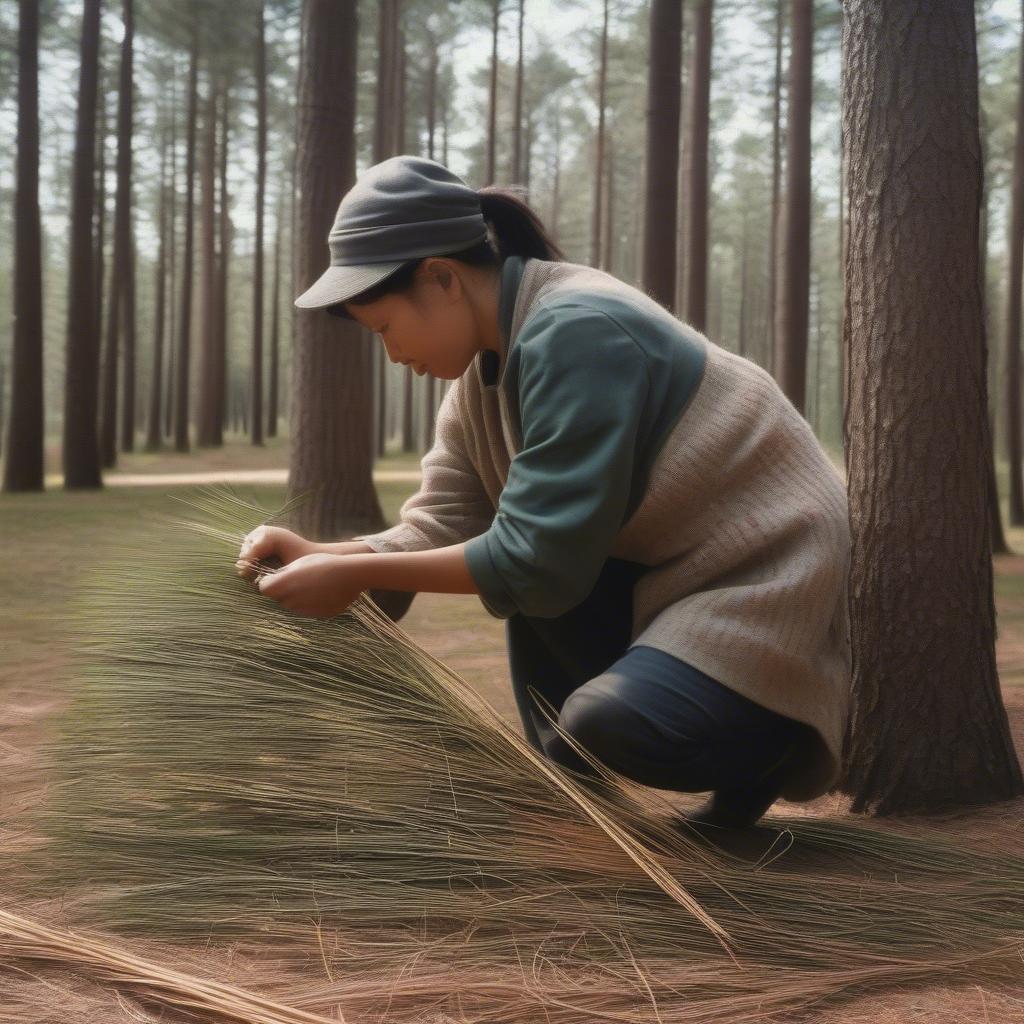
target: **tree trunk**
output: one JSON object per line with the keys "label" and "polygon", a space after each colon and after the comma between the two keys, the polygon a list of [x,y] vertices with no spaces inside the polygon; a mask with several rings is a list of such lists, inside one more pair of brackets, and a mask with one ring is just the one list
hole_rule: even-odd
{"label": "tree trunk", "polygon": [[136,405],[136,329],[135,246],[132,222],[133,211],[132,178],[134,59],[134,0],[124,0],[124,21],[125,29],[121,70],[120,95],[125,110],[124,125],[119,123],[118,174],[120,187],[122,158],[124,165],[124,220],[122,225],[124,252],[123,278],[121,285],[122,312],[121,317],[123,392],[121,407],[121,449],[130,453],[134,448]]}
{"label": "tree trunk", "polygon": [[98,76],[98,95],[97,100],[99,124],[96,150],[97,178],[95,202],[94,202],[96,222],[94,257],[94,307],[97,351],[96,414],[93,418],[91,430],[97,437],[97,453],[99,441],[97,430],[99,407],[99,375],[100,351],[103,335],[103,298],[105,283],[106,176],[106,149],[107,127],[106,100],[102,72]]}
{"label": "tree trunk", "polygon": [[[372,408],[365,382],[368,378],[367,352],[358,326],[332,316],[306,314],[297,318],[297,342],[293,354],[289,496],[312,492],[295,510],[295,526],[302,534],[316,540],[336,539],[345,530],[354,532],[379,530],[385,524],[372,478],[373,461],[370,440]],[[303,54],[296,114],[298,131],[297,169],[298,173],[296,264],[298,292],[307,289],[324,269],[324,228],[332,222],[339,199],[355,182],[355,134],[357,0],[305,0],[302,15]]]}
{"label": "tree trunk", "polygon": [[776,316],[776,378],[781,388],[797,409],[803,413],[806,400],[806,368],[808,340],[811,209],[811,138],[813,31],[813,0],[791,0],[791,48],[788,95],[787,133],[786,197],[782,213],[782,246]]}
{"label": "tree trunk", "polygon": [[256,63],[255,72],[257,95],[257,170],[255,203],[252,348],[250,389],[252,394],[251,441],[253,445],[263,445],[263,319],[264,225],[267,135],[266,59],[265,46],[265,6],[261,1],[258,16]]}
{"label": "tree trunk", "polygon": [[1016,133],[1013,161],[1011,198],[1008,235],[1006,306],[1004,345],[1005,373],[1004,407],[1007,457],[1009,462],[1009,522],[1016,527],[1024,523],[1024,479],[1022,473],[1021,394],[1021,278],[1024,261],[1024,34],[1022,32],[1018,78]]}
{"label": "tree trunk", "polygon": [[986,346],[978,267],[978,237],[982,174],[978,125],[978,77],[973,0],[952,0],[926,8],[907,0],[880,5],[870,0],[846,0],[843,118],[850,197],[844,335],[848,364],[845,430],[853,546],[850,573],[852,704],[846,741],[844,790],[852,795],[854,812],[873,806],[878,814],[916,813],[1019,797],[1024,790],[996,671],[987,456],[990,444],[985,374]]}
{"label": "tree trunk", "polygon": [[650,55],[649,60],[644,205],[642,289],[671,311],[675,311],[678,184],[680,145],[681,56],[683,5],[679,0],[653,0],[650,15]]}
{"label": "tree trunk", "polygon": [[186,453],[190,446],[189,431],[190,331],[192,304],[192,284],[194,229],[194,193],[196,134],[196,124],[198,112],[198,94],[199,30],[197,15],[193,15],[189,78],[188,88],[189,92],[186,126],[186,152],[184,230],[181,267],[181,293],[178,323],[178,344],[175,363],[175,449]]}
{"label": "tree trunk", "polygon": [[65,489],[102,487],[96,422],[98,399],[99,345],[95,306],[96,299],[92,227],[95,201],[96,114],[100,12],[100,0],[84,0],[82,21],[77,119],[74,158],[69,268],[64,421],[62,456]]}
{"label": "tree trunk", "polygon": [[167,172],[166,168],[168,143],[165,126],[163,132],[161,150],[158,210],[158,249],[156,270],[153,353],[150,396],[147,420],[147,450],[154,451],[162,447],[162,407],[164,348],[166,307],[166,246],[167,224]]}
{"label": "tree trunk", "polygon": [[774,375],[776,338],[775,321],[777,300],[779,249],[779,224],[781,181],[781,119],[782,61],[784,30],[784,0],[776,0],[775,62],[773,95],[771,219],[769,237],[768,331],[767,369]]}
{"label": "tree trunk", "polygon": [[217,349],[216,334],[218,319],[217,299],[216,224],[215,196],[216,183],[217,89],[211,68],[208,75],[207,96],[204,126],[202,163],[200,171],[201,201],[200,225],[201,231],[201,354],[199,387],[197,446],[206,447],[213,445],[215,402]]}
{"label": "tree trunk", "polygon": [[694,39],[691,69],[687,86],[688,100],[687,129],[689,133],[684,153],[687,169],[687,210],[683,221],[686,234],[685,261],[684,319],[700,331],[704,332],[707,322],[708,172],[709,110],[711,72],[713,0],[696,0]]}
{"label": "tree trunk", "polygon": [[211,442],[214,446],[221,446],[223,441],[228,373],[229,343],[228,297],[230,277],[229,273],[231,250],[233,242],[233,227],[230,217],[230,200],[227,178],[227,161],[229,142],[229,87],[225,82],[220,114],[219,227],[220,254],[217,264],[216,299],[216,311],[214,385],[212,389]]}
{"label": "tree trunk", "polygon": [[605,268],[605,261],[602,249],[602,224],[606,104],[609,4],[609,0],[603,0],[603,15],[599,61],[597,95],[598,121],[595,138],[595,147],[593,181],[590,264],[594,267]]}
{"label": "tree trunk", "polygon": [[280,329],[281,252],[282,244],[283,196],[278,201],[275,220],[274,257],[271,308],[271,326],[267,407],[267,437],[276,437],[278,432],[279,349]]}
{"label": "tree trunk", "polygon": [[100,440],[102,466],[109,468],[117,464],[118,369],[123,339],[126,353],[129,329],[127,296],[130,288],[129,276],[131,265],[130,179],[131,171],[132,70],[133,44],[132,0],[124,0],[123,15],[125,28],[121,48],[117,124],[117,147],[113,250],[111,264],[111,280],[108,304],[106,347],[102,371],[104,384],[101,406]]}
{"label": "tree trunk", "polygon": [[495,184],[496,160],[498,54],[498,41],[500,10],[500,0],[492,0],[492,49],[490,67],[488,122],[486,150],[486,160],[484,174],[485,179],[484,186]]}
{"label": "tree trunk", "polygon": [[518,44],[514,100],[513,144],[511,171],[510,177],[512,181],[517,183],[521,182],[523,172],[522,143],[523,103],[524,52],[524,34],[525,0],[519,0],[518,9]]}
{"label": "tree trunk", "polygon": [[170,150],[170,184],[168,238],[168,279],[167,288],[168,320],[167,367],[164,406],[163,437],[170,437],[173,429],[175,355],[174,348],[176,322],[174,298],[175,294],[177,253],[176,249],[177,219],[177,115],[178,107],[176,93],[177,69],[175,63],[175,73],[171,83]]}
{"label": "tree trunk", "polygon": [[39,36],[39,13],[37,0],[19,0],[16,187],[15,204],[14,315],[10,417],[6,441],[7,453],[4,468],[4,491],[40,491],[44,489],[44,420],[41,225],[38,195],[39,171],[38,64]]}

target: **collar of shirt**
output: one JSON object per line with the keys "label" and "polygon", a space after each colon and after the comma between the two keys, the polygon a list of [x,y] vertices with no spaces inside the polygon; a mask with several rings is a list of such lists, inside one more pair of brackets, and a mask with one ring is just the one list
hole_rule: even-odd
{"label": "collar of shirt", "polygon": [[501,386],[509,350],[513,340],[510,336],[515,300],[523,274],[525,263],[523,256],[511,255],[504,259],[500,269],[498,313],[500,348],[500,354],[486,348],[479,353],[481,383],[486,388],[495,388]]}

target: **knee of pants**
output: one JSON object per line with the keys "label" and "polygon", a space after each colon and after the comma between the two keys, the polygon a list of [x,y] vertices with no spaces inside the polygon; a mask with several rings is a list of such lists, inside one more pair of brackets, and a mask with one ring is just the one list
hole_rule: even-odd
{"label": "knee of pants", "polygon": [[614,750],[622,745],[623,720],[622,707],[618,702],[604,694],[590,690],[584,686],[570,693],[564,702],[558,718],[558,725],[594,756],[605,763],[613,761]]}

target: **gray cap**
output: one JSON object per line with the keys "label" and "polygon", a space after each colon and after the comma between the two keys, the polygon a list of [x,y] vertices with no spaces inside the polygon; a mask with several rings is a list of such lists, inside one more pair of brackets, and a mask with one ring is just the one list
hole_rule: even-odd
{"label": "gray cap", "polygon": [[411,259],[461,251],[487,238],[487,229],[477,192],[444,165],[419,155],[397,155],[366,168],[340,202],[328,239],[331,266],[293,303],[298,308],[314,309],[337,305],[378,283]]}

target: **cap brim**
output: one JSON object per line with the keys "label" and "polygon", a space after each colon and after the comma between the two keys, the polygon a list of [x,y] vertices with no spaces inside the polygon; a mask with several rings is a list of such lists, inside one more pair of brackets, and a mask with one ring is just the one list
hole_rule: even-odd
{"label": "cap brim", "polygon": [[305,309],[321,309],[346,301],[378,283],[401,267],[406,261],[402,260],[388,263],[367,264],[356,266],[331,266],[304,292],[294,300],[294,307]]}

